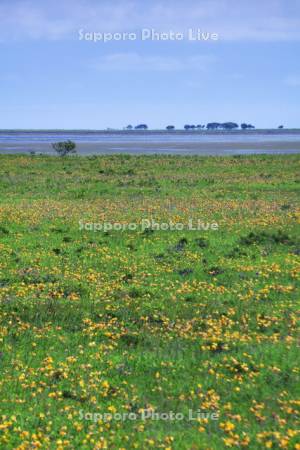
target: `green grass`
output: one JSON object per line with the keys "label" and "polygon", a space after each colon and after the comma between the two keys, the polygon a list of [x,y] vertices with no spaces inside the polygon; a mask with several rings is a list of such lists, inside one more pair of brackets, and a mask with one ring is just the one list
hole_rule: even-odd
{"label": "green grass", "polygon": [[[123,449],[168,448],[175,449],[270,448],[300,448],[297,424],[299,417],[299,386],[297,316],[299,293],[299,155],[235,157],[115,156],[62,158],[42,156],[0,156],[0,392],[0,449]],[[149,217],[161,222],[187,223],[189,219],[218,223],[219,231],[152,231],[94,232],[80,229],[79,223],[138,223]],[[84,414],[106,413],[137,413],[138,420],[95,422],[81,419]],[[182,413],[183,420],[141,420],[140,413],[150,408],[159,413]],[[190,421],[188,410],[218,413],[219,420]]]}

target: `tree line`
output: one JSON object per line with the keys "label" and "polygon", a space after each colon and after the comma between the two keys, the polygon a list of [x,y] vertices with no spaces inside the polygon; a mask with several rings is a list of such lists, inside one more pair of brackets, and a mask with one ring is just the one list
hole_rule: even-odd
{"label": "tree line", "polygon": [[[243,123],[239,126],[236,122],[227,122],[223,123],[215,122],[210,122],[205,125],[201,124],[195,125],[191,124],[187,124],[182,127],[186,130],[198,130],[202,129],[213,130],[232,130],[240,128],[243,130],[252,129],[256,127],[251,124]],[[129,125],[124,129],[129,130],[148,130],[149,128],[147,124],[140,124],[134,127],[131,125]],[[171,131],[177,128],[173,125],[166,126],[166,130]]]}

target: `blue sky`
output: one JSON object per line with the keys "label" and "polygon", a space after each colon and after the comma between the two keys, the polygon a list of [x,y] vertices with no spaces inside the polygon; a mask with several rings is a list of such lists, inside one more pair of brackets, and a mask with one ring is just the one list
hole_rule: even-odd
{"label": "blue sky", "polygon": [[[300,0],[200,0],[196,1],[132,0],[115,1],[89,0],[60,0],[59,3],[46,0],[0,0],[0,53],[1,57],[0,86],[0,128],[79,128],[100,129],[110,127],[120,128],[129,124],[146,123],[152,128],[162,128],[169,124],[181,127],[187,123],[206,123],[210,121],[246,121],[260,127],[276,127],[282,123],[287,127],[300,127]],[[136,33],[137,39],[133,41],[92,42],[80,39],[79,29],[89,33]],[[186,35],[183,41],[141,41],[140,31],[150,27],[159,32],[177,32]],[[186,37],[189,28],[218,34],[218,40],[190,42]]]}

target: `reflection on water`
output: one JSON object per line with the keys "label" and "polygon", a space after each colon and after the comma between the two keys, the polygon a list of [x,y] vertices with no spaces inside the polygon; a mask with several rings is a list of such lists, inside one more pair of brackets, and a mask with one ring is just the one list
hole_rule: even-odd
{"label": "reflection on water", "polygon": [[0,131],[0,153],[27,153],[31,151],[46,153],[53,153],[51,143],[70,139],[77,144],[78,153],[85,154],[124,153],[145,153],[202,154],[272,153],[300,153],[300,130],[255,130],[253,131],[218,132],[196,131],[174,131],[170,132],[156,131],[59,131]]}
{"label": "reflection on water", "polygon": [[44,132],[34,131],[30,132],[14,131],[0,131],[0,143],[29,143],[56,142],[62,140],[71,140],[82,143],[93,142],[107,142],[114,143],[139,142],[158,143],[165,142],[169,143],[173,142],[182,143],[205,143],[222,142],[226,143],[251,142],[258,143],[262,142],[295,141],[300,141],[300,132],[293,132],[272,130],[263,132],[259,131],[237,132],[208,132],[204,131],[196,132],[184,132],[180,131],[170,132],[142,132],[138,131],[130,132],[95,132],[91,131],[73,132],[60,131],[56,132]]}

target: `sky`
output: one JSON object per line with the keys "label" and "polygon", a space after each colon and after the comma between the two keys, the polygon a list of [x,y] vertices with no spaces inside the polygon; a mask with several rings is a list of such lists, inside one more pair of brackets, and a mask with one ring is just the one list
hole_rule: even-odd
{"label": "sky", "polygon": [[[212,121],[223,122],[228,121],[253,123],[257,128],[277,127],[282,124],[287,128],[300,127],[300,0],[294,0],[152,0],[58,0],[0,0],[0,129],[91,129],[122,128],[130,124],[146,123],[151,128],[163,128],[170,124],[180,128],[187,124],[205,124]],[[200,30],[198,40],[191,40],[190,31]]]}

